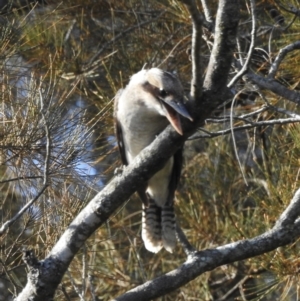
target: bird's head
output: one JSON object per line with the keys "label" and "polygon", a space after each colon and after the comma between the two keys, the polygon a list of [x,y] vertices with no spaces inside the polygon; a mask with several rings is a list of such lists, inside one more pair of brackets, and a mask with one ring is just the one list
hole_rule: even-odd
{"label": "bird's head", "polygon": [[131,82],[141,85],[143,91],[147,92],[148,96],[144,100],[145,105],[149,108],[157,111],[161,115],[166,117],[177,132],[181,135],[183,134],[181,125],[180,116],[187,118],[193,122],[193,119],[187,110],[184,103],[184,94],[182,86],[176,75],[157,68],[153,68],[148,70],[142,70],[136,74],[131,78]]}

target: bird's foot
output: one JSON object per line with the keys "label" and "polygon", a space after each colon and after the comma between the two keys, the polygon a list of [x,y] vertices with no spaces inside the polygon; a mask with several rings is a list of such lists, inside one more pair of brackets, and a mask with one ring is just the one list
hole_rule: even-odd
{"label": "bird's foot", "polygon": [[115,168],[114,172],[114,176],[119,176],[123,173],[124,165],[123,166]]}

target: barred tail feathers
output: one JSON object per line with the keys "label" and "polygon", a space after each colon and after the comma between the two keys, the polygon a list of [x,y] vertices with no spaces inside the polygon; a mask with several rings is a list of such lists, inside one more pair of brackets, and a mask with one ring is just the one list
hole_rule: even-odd
{"label": "barred tail feathers", "polygon": [[142,225],[142,237],[145,246],[148,251],[155,253],[159,252],[163,246],[162,238],[161,219],[161,208],[157,206],[153,200],[149,198],[149,204],[146,208],[143,204]]}
{"label": "barred tail feathers", "polygon": [[164,247],[168,252],[172,253],[174,248],[175,248],[176,242],[176,237],[175,222],[176,224],[174,208],[173,206],[164,206],[161,211],[161,215],[162,235],[162,242]]}
{"label": "barred tail feathers", "polygon": [[155,201],[153,199],[149,199],[149,206],[147,207],[143,206],[142,225],[142,238],[144,242],[146,249],[151,252],[156,253],[160,251],[164,247],[168,252],[172,253],[174,248],[176,244],[175,215],[173,206],[165,206],[162,208],[156,205]]}

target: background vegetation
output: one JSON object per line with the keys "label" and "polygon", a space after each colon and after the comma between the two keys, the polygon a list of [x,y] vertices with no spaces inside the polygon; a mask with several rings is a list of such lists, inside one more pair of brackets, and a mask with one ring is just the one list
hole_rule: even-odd
{"label": "background vegetation", "polygon": [[[70,222],[87,203],[113,176],[113,171],[120,163],[116,149],[112,122],[113,98],[118,89],[126,85],[130,76],[144,66],[175,70],[188,90],[191,70],[190,55],[191,26],[188,12],[179,1],[114,1],[70,0],[61,2],[53,0],[45,2],[32,2],[12,1],[7,4],[1,2],[0,55],[0,161],[1,185],[0,212],[3,223],[11,218],[28,202],[42,192],[37,202],[0,237],[0,300],[10,300],[21,291],[26,282],[26,270],[21,258],[23,248],[33,248],[38,258],[44,258]],[[188,239],[197,249],[204,249],[255,236],[271,228],[299,185],[300,124],[294,123],[282,125],[267,125],[211,138],[194,138],[186,143],[185,164],[176,202],[177,216]],[[122,209],[91,237],[71,265],[54,300],[109,300],[137,285],[171,270],[184,261],[185,256],[179,245],[173,255],[163,251],[155,255],[146,251],[140,238],[141,222],[141,205],[134,195]],[[299,276],[298,242],[289,246],[249,260],[224,266],[202,276],[159,300],[299,300]],[[258,26],[256,47],[251,64],[252,71],[264,75],[280,48],[296,41],[300,31],[299,17],[283,9],[299,4],[283,0],[279,3],[269,0],[256,2],[256,10]],[[263,91],[241,80],[234,86],[235,102],[222,107],[215,113],[214,120],[208,120],[205,131],[216,132],[230,127],[230,121],[222,116],[248,114],[262,107],[267,103],[294,113],[299,112],[297,106],[267,91]],[[299,90],[299,53],[295,51],[286,57],[276,76],[277,81],[294,90]],[[237,56],[245,56],[249,46],[251,27],[249,4],[246,0],[242,6]],[[202,51],[203,67],[207,63],[213,39],[212,32],[204,29]],[[283,116],[275,110],[254,115],[253,121],[275,120]],[[217,1],[212,1],[210,7],[215,14]],[[44,190],[45,178],[50,185]],[[233,125],[238,126],[242,123],[237,119]],[[205,136],[200,128],[199,135]]]}

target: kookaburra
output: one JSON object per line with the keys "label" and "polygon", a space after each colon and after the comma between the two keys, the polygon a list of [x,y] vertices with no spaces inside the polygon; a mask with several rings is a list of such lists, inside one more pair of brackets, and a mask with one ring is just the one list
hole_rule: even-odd
{"label": "kookaburra", "polygon": [[[180,116],[193,120],[188,112],[184,104],[184,97],[182,85],[175,75],[157,68],[153,68],[148,70],[142,70],[132,76],[129,83],[125,89],[119,91],[115,98],[115,129],[120,153],[123,164],[127,165],[167,127],[170,122],[178,133],[182,135],[182,130]],[[143,203],[142,228],[142,236],[146,249],[157,254],[163,247],[171,253],[176,243],[175,222],[175,217],[173,205],[174,201],[175,193],[180,176],[182,161],[182,151],[180,148],[168,161],[162,169],[155,174],[143,187],[137,191]]]}

